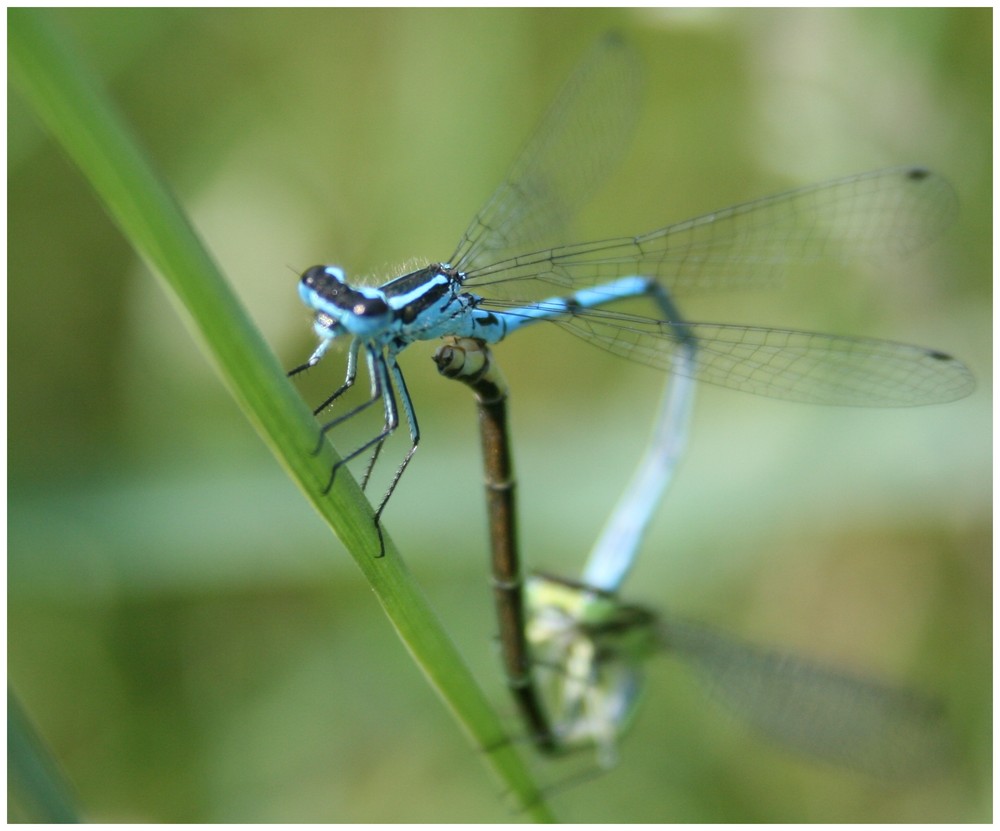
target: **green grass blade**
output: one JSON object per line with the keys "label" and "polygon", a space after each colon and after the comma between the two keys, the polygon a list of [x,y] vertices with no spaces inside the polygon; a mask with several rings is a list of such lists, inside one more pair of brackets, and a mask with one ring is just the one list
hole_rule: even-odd
{"label": "green grass blade", "polygon": [[8,690],[7,719],[8,788],[8,822],[27,823],[73,823],[79,821],[72,796],[72,789],[53,757],[12,691]]}
{"label": "green grass blade", "polygon": [[351,476],[339,475],[329,496],[322,493],[335,455],[329,445],[316,457],[310,453],[316,442],[315,421],[208,254],[175,198],[156,172],[98,80],[45,10],[15,9],[8,12],[9,66],[11,77],[43,123],[84,174],[127,239],[160,278],[187,325],[252,423],[294,480],[352,554],[413,657],[472,738],[522,810],[541,822],[552,818],[535,781],[508,740],[499,717],[481,691],[387,536],[385,559],[376,559],[378,547],[370,506]]}

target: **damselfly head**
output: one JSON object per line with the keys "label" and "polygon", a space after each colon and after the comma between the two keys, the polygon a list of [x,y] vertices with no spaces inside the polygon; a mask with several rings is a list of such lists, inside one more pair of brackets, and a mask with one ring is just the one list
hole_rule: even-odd
{"label": "damselfly head", "polygon": [[615,764],[617,741],[631,724],[643,686],[643,663],[650,652],[656,618],[643,608],[622,603],[609,593],[553,576],[535,574],[526,583],[528,616],[527,636],[533,650],[541,683],[560,743],[566,748],[596,746],[600,767],[609,768]]}
{"label": "damselfly head", "polygon": [[345,272],[340,267],[328,265],[316,265],[305,270],[302,274],[300,280],[300,295],[304,296],[306,291],[314,292],[326,296],[335,296],[340,288],[347,288]]}
{"label": "damselfly head", "polygon": [[390,311],[385,299],[377,289],[352,287],[347,281],[343,270],[339,267],[319,265],[309,268],[302,274],[299,286],[299,296],[307,306],[317,312],[314,328],[320,336],[329,338],[345,332],[363,336],[380,326]]}

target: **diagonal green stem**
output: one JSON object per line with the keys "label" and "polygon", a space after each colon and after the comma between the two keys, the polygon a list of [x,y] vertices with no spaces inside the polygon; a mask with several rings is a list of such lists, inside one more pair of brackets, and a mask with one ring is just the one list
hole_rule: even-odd
{"label": "diagonal green stem", "polygon": [[534,780],[507,738],[500,720],[471,674],[387,537],[385,558],[377,559],[378,545],[370,506],[351,476],[338,476],[329,496],[322,493],[334,458],[332,447],[313,457],[317,425],[211,258],[173,195],[157,173],[99,82],[45,10],[17,9],[8,11],[10,75],[35,112],[91,184],[126,237],[161,280],[180,313],[238,403],[288,472],[351,553],[414,658],[519,804],[535,821],[553,820]]}
{"label": "diagonal green stem", "polygon": [[12,690],[8,689],[7,694],[8,798],[8,822],[57,823],[74,823],[79,821],[72,789],[52,755]]}

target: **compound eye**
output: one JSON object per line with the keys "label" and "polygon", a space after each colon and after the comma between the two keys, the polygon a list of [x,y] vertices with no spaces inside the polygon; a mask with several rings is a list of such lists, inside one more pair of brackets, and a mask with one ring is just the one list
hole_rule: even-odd
{"label": "compound eye", "polygon": [[315,286],[316,283],[323,273],[323,266],[312,266],[301,274],[301,282],[311,287]]}
{"label": "compound eye", "polygon": [[344,274],[342,269],[332,266],[315,265],[301,274],[301,284],[320,291],[324,290],[329,291],[337,286],[344,285]]}

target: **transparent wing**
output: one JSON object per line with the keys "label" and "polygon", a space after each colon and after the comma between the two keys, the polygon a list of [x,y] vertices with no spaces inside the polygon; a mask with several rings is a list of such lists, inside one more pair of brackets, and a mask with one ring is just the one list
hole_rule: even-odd
{"label": "transparent wing", "polygon": [[666,649],[694,668],[712,695],[743,721],[791,749],[888,779],[912,780],[946,768],[951,758],[951,739],[940,704],[911,691],[861,679],[784,652],[759,648],[701,625],[675,619],[665,621],[660,632]]}
{"label": "transparent wing", "polygon": [[512,250],[540,242],[543,234],[563,226],[618,160],[633,131],[639,110],[640,64],[634,50],[617,35],[609,34],[600,39],[580,64],[513,165],[506,178],[472,222],[449,262],[463,272],[504,250]]}
{"label": "transparent wing", "polygon": [[634,237],[567,245],[478,265],[467,272],[465,285],[488,297],[529,302],[626,275],[653,276],[674,294],[689,290],[751,287],[779,283],[790,265],[824,261],[899,258],[936,237],[951,221],[957,210],[957,198],[947,180],[923,168],[899,167],[858,174],[747,202]]}
{"label": "transparent wing", "polygon": [[[554,323],[589,343],[627,359],[665,371],[676,372],[683,365],[691,366],[690,377],[720,386],[784,400],[830,405],[890,407],[913,406],[957,400],[969,394],[975,387],[974,377],[962,362],[940,351],[891,341],[743,325],[688,322],[669,322],[602,309],[592,309],[554,319]],[[674,362],[675,352],[691,337],[697,342],[693,361]],[[518,305],[484,301],[483,309],[501,309],[507,314],[517,314]],[[564,306],[553,304],[553,311],[564,311]],[[545,308],[545,302],[533,306]]]}

